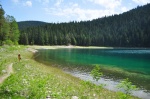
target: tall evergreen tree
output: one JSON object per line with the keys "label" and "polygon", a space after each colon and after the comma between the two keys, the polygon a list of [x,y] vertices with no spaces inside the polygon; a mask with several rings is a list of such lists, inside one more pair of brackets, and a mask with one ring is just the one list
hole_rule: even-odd
{"label": "tall evergreen tree", "polygon": [[6,13],[4,11],[1,4],[0,6],[0,45],[3,45],[8,38],[9,28],[8,24],[5,20],[4,14]]}
{"label": "tall evergreen tree", "polygon": [[7,39],[9,39],[15,44],[17,44],[18,43],[20,34],[19,35],[18,25],[14,17],[12,16],[7,15],[6,19],[8,23],[10,28],[9,31],[9,38]]}
{"label": "tall evergreen tree", "polygon": [[0,45],[7,44],[18,44],[20,34],[19,36],[19,33],[18,26],[17,22],[16,22],[14,17],[12,16],[7,15],[6,19],[4,16],[5,13],[1,5],[0,6]]}

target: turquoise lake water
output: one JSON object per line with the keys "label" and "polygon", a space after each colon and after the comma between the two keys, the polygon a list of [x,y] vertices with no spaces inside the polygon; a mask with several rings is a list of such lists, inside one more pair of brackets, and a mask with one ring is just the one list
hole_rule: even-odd
{"label": "turquoise lake water", "polygon": [[103,73],[104,71],[104,76],[108,77],[112,77],[115,79],[127,78],[127,77],[135,84],[139,86],[141,86],[147,90],[150,91],[150,49],[89,49],[91,48],[84,49],[64,48],[60,49],[43,49],[39,50],[38,55],[35,59],[40,60],[54,64],[54,63],[57,64],[63,68],[63,67],[66,68],[67,66],[75,68],[76,67],[82,67],[82,70],[87,70],[89,67],[89,72],[92,65],[98,64],[101,66],[102,70]]}

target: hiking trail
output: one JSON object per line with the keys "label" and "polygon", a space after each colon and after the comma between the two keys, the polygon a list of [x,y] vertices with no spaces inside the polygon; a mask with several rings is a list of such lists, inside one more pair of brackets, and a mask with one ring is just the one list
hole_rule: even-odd
{"label": "hiking trail", "polygon": [[12,72],[13,74],[13,67],[12,69],[13,63],[9,64],[8,66],[5,74],[0,77],[0,84],[3,83],[4,80],[11,75]]}

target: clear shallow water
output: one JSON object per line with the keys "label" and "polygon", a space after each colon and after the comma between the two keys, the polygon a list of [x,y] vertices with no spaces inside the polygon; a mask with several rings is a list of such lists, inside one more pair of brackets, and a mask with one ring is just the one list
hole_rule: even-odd
{"label": "clear shallow water", "polygon": [[50,50],[51,49],[47,50],[39,50],[40,52],[40,58],[42,58],[44,60],[48,61],[52,60],[55,61],[62,63],[68,63],[86,65],[99,64],[106,65],[111,67],[115,67],[123,69],[129,71],[137,72],[138,73],[142,73],[146,75],[150,75],[150,50],[141,50],[135,49],[137,50],[127,49],[56,49]]}
{"label": "clear shallow water", "polygon": [[[73,72],[66,72],[70,74],[71,74],[76,77],[78,77],[83,80],[90,81],[94,83],[100,85],[98,84],[102,84],[107,85],[103,87],[105,88],[113,91],[120,91],[120,90],[116,88],[119,83],[118,81],[114,81],[113,79],[107,79],[103,77],[97,82],[95,80],[94,81],[90,75],[90,73],[87,73],[75,71]],[[145,99],[149,99],[150,95],[150,93],[146,92],[144,91],[146,90],[141,89],[140,90],[134,91],[132,91],[132,95],[133,95],[140,98]]]}
{"label": "clear shallow water", "polygon": [[[54,64],[58,64],[56,65],[62,68],[71,68],[73,69],[69,69],[71,74],[76,74],[76,72],[74,71],[87,70],[83,72],[88,75],[87,71],[88,73],[91,69],[91,66],[95,64],[99,64],[101,67],[104,74],[104,78],[113,78],[113,80],[123,79],[128,77],[133,83],[140,87],[144,90],[150,91],[150,49],[78,49],[68,48],[64,49],[44,49],[38,51],[39,56],[35,59],[40,60]],[[78,69],[81,68],[83,69]]]}

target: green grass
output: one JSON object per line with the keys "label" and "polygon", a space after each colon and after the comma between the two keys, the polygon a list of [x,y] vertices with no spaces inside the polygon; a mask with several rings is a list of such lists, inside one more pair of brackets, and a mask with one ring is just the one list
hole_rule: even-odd
{"label": "green grass", "polygon": [[[7,66],[11,63],[13,63],[13,69],[14,73],[10,76],[1,84],[0,85],[0,98],[3,99],[10,99],[8,98],[17,99],[44,99],[48,96],[51,96],[51,99],[70,99],[74,96],[76,96],[80,99],[120,99],[119,95],[115,92],[110,91],[103,88],[102,87],[89,82],[90,81],[83,81],[77,78],[65,73],[58,68],[53,67],[51,66],[47,66],[36,61],[32,59],[33,53],[28,51],[26,46],[2,46],[4,47],[0,47],[0,60],[1,58],[0,65],[0,74],[2,75],[1,71],[7,68]],[[19,62],[17,58],[18,53],[20,53],[21,54],[22,60]],[[128,97],[131,99],[138,99],[135,97]]]}

